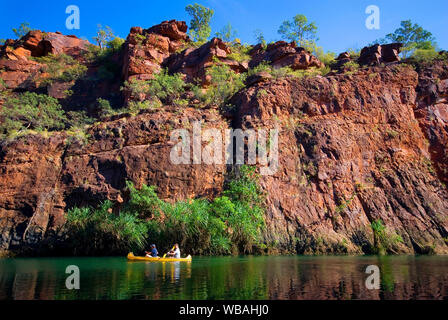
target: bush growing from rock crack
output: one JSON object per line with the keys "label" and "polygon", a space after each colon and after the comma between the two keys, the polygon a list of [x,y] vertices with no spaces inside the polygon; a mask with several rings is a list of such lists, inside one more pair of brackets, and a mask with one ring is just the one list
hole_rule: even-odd
{"label": "bush growing from rock crack", "polygon": [[8,97],[0,110],[0,137],[3,138],[15,133],[17,134],[29,130],[41,131],[48,130],[50,131],[64,128],[64,123],[67,119],[61,107],[56,99],[46,95],[27,92],[16,96]]}

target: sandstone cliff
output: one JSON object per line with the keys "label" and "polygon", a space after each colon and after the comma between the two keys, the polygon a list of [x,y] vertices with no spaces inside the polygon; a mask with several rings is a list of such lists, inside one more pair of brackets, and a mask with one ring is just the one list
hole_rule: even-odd
{"label": "sandstone cliff", "polygon": [[[95,205],[106,199],[123,203],[125,180],[131,180],[137,185],[157,185],[160,198],[171,201],[219,195],[232,166],[222,165],[175,165],[170,162],[170,133],[177,128],[190,128],[194,120],[203,121],[205,128],[279,128],[279,169],[274,175],[262,177],[261,185],[266,194],[266,220],[265,241],[274,251],[304,253],[371,253],[376,238],[370,224],[381,218],[390,234],[402,238],[391,246],[390,251],[397,253],[448,253],[448,101],[448,63],[441,61],[434,65],[416,68],[397,62],[399,46],[393,45],[392,54],[385,48],[365,50],[364,63],[377,64],[351,73],[333,72],[326,76],[272,78],[268,75],[259,74],[231,99],[234,109],[223,111],[218,108],[200,108],[190,105],[181,108],[167,105],[155,110],[143,111],[136,115],[126,113],[104,119],[86,129],[86,138],[80,140],[63,131],[47,135],[33,134],[3,141],[0,148],[0,249],[9,252],[39,252],[40,248],[52,249],[51,241],[63,224],[67,208],[83,205]],[[146,80],[163,68],[184,74],[187,82],[199,78],[205,88],[208,82],[205,70],[218,61],[227,65],[236,72],[243,73],[265,61],[274,66],[301,70],[324,65],[318,59],[294,44],[279,42],[264,49],[259,46],[252,48],[249,62],[230,60],[231,49],[218,38],[198,48],[190,47],[185,22],[168,21],[149,29],[133,28],[121,50],[112,57],[121,68],[119,75],[111,80],[97,82],[82,80],[58,86],[54,83],[43,88],[69,109],[77,102],[110,95],[122,104],[147,97],[135,97],[119,90],[120,83],[132,79]],[[82,58],[86,43],[79,39],[51,33],[44,35],[34,32],[16,42],[8,40],[0,50],[0,74],[10,93],[43,89],[36,81],[44,72],[40,63],[29,58],[64,52],[86,65],[91,74],[96,74],[98,67]],[[60,93],[71,88],[74,92],[69,99]]]}

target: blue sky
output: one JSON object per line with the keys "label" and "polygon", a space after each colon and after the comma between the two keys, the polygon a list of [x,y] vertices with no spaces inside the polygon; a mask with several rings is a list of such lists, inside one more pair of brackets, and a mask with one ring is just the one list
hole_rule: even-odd
{"label": "blue sky", "polygon": [[[435,35],[440,48],[448,50],[448,0],[428,0],[424,1],[412,0],[316,0],[312,1],[294,0],[198,0],[197,2],[214,9],[215,13],[212,22],[213,34],[229,22],[235,27],[242,42],[255,43],[253,33],[255,29],[261,29],[268,41],[280,39],[277,31],[281,22],[299,13],[305,14],[311,21],[315,21],[318,27],[319,45],[325,49],[338,53],[350,48],[360,48],[394,30],[398,27],[401,20],[409,19],[420,24]],[[48,31],[59,31],[65,34],[73,34],[91,40],[95,33],[97,24],[108,25],[120,36],[125,38],[131,26],[139,26],[147,28],[164,20],[175,19],[189,22],[189,18],[184,9],[186,5],[195,1],[174,0],[169,1],[139,0],[123,1],[85,0],[23,1],[19,2],[0,0],[0,12],[2,13],[0,21],[0,38],[13,38],[12,28],[25,21],[29,22],[32,28]],[[69,5],[76,5],[80,8],[81,20],[80,30],[67,30],[65,26],[66,15],[65,8]],[[365,26],[366,15],[365,10],[368,5],[376,5],[380,8],[381,30],[368,30]]]}

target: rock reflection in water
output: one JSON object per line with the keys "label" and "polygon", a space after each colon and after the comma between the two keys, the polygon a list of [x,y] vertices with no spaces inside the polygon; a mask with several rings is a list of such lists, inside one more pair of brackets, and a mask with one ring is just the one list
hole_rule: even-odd
{"label": "rock reflection in water", "polygon": [[[358,299],[448,299],[448,257],[416,257],[410,256],[396,257],[292,257],[196,257],[191,263],[181,262],[154,263],[148,262],[130,262],[122,258],[53,258],[31,259],[0,259],[0,299],[30,300],[35,299],[89,299],[93,300],[108,299],[292,299],[296,300],[311,299],[328,299],[335,300]],[[68,290],[65,286],[66,275],[65,270],[68,265],[78,265],[81,275],[81,290]],[[381,290],[368,290],[364,284],[368,275],[364,272],[369,265],[376,265],[380,268]]]}

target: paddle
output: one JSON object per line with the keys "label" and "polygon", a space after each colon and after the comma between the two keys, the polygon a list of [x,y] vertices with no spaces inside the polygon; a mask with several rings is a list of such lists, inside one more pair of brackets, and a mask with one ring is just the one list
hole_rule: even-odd
{"label": "paddle", "polygon": [[[168,253],[164,254],[162,258],[165,258],[167,254]],[[175,248],[175,247],[174,245],[170,251],[174,250]]]}

